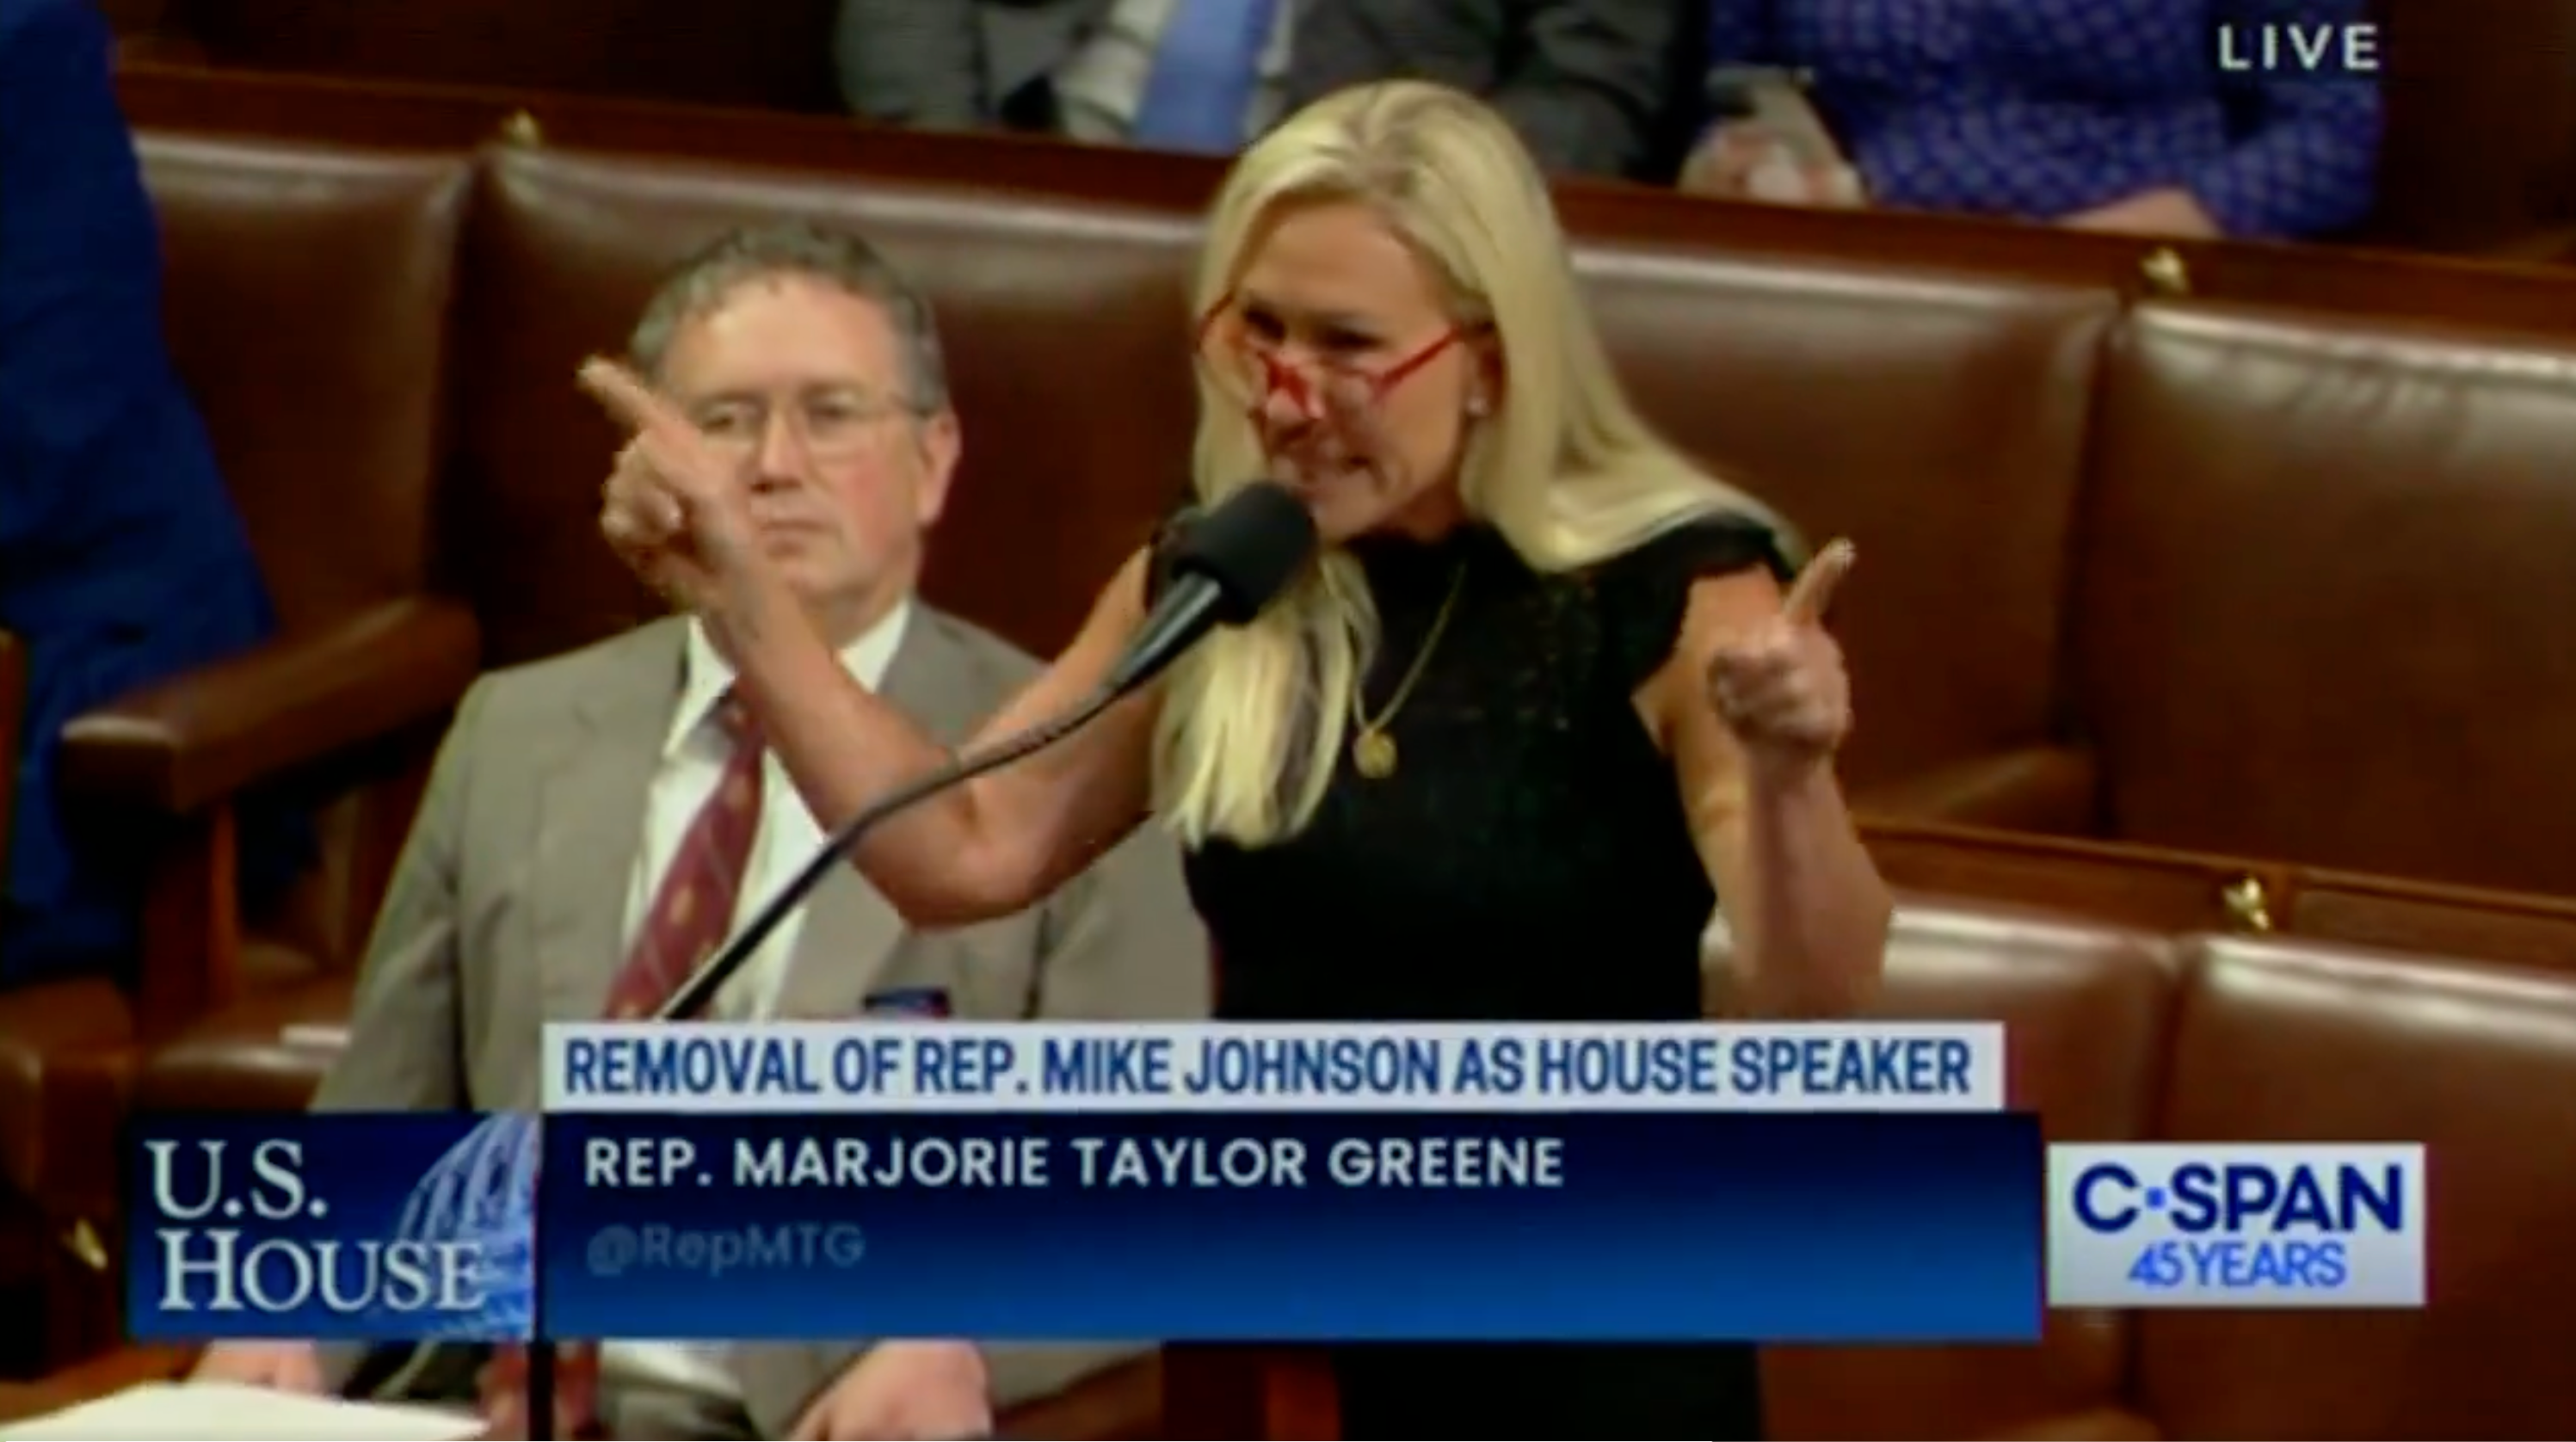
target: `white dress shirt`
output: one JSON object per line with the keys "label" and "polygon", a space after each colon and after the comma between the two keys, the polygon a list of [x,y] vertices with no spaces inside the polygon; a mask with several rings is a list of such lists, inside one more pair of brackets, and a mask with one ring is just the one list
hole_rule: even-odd
{"label": "white dress shirt", "polygon": [[[631,947],[673,857],[725,771],[732,744],[714,712],[734,680],[733,670],[694,621],[689,628],[681,699],[648,792],[644,832],[630,886],[622,933]],[[761,815],[731,924],[740,927],[810,861],[826,838],[773,752],[764,757]],[[736,1397],[740,1389],[724,1364],[722,1344],[603,1342],[601,1368],[627,1378]],[[789,914],[716,997],[712,1013],[725,1020],[759,1020],[774,1014],[803,921],[802,908]],[[910,604],[902,601],[841,654],[848,672],[870,690],[880,690],[909,620]]]}

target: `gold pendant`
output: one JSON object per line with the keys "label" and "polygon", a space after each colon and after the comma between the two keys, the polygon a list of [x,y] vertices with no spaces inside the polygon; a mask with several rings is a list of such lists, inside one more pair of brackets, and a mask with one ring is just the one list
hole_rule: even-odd
{"label": "gold pendant", "polygon": [[1373,780],[1384,779],[1396,771],[1398,756],[1396,744],[1390,736],[1380,730],[1369,729],[1360,731],[1351,745],[1355,768],[1363,777]]}

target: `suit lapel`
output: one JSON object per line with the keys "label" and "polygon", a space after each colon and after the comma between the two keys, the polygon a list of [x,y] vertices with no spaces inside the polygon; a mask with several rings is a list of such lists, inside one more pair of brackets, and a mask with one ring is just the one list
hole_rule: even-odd
{"label": "suit lapel", "polygon": [[629,639],[572,699],[573,723],[538,783],[538,838],[531,880],[544,1015],[547,1020],[596,1020],[624,954],[624,925],[645,821],[648,792],[680,693],[684,659],[685,621],[654,623]]}
{"label": "suit lapel", "polygon": [[[907,929],[896,910],[853,868],[843,864],[814,893],[779,995],[779,1015],[792,1018],[842,1018],[856,1012],[875,986]],[[980,694],[961,644],[936,614],[916,603],[885,679],[883,696],[947,745],[964,741],[980,721]]]}

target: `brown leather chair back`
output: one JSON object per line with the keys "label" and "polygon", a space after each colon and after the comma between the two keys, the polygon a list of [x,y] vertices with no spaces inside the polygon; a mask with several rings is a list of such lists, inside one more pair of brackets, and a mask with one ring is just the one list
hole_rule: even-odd
{"label": "brown leather chair back", "polygon": [[2576,808],[2536,802],[2535,791],[2576,776],[2576,655],[2564,637],[2576,596],[2576,490],[2567,485],[2568,437],[2576,434],[2576,343],[2249,307],[2157,303],[2134,312],[2106,369],[2095,433],[2076,648],[2088,728],[2104,762],[2112,834],[2164,846],[2513,889],[2576,894]]}
{"label": "brown leather chair back", "polygon": [[434,490],[443,453],[446,330],[471,159],[465,155],[146,136],[141,147],[166,249],[168,332],[174,360],[200,409],[286,625],[313,624],[428,588],[434,543]]}
{"label": "brown leather chair back", "polygon": [[[1995,909],[1924,905],[1902,910],[1889,949],[1887,988],[1875,1013],[1885,1020],[2001,1020],[2006,1026],[2007,1094],[2013,1106],[2037,1111],[2051,1141],[2116,1141],[2148,1137],[2155,1122],[2156,1086],[2177,977],[2169,941],[2146,934]],[[1775,1347],[1764,1350],[1764,1374],[1774,1436],[1902,1439],[1920,1435],[1987,1436],[2035,1417],[2073,1414],[2118,1402],[2128,1373],[2131,1328],[2120,1314],[2094,1311],[2050,1312],[2039,1347]]]}
{"label": "brown leather chair back", "polygon": [[2409,1311],[2169,1311],[2141,1315],[2138,1400],[2167,1437],[2576,1437],[2576,1398],[2564,1371],[2576,1348],[2576,1316],[2559,1302],[2576,1290],[2576,1250],[2568,1224],[2576,1171],[2576,989],[2561,975],[2297,943],[2213,937],[2202,942],[2181,997],[2159,1133],[2168,1140],[2422,1142],[2428,1146],[2429,1305]]}

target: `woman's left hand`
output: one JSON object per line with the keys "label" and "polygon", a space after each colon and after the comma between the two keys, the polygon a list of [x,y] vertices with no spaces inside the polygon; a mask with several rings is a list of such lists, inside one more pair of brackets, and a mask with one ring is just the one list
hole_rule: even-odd
{"label": "woman's left hand", "polygon": [[1838,540],[1825,547],[1798,576],[1777,614],[1715,652],[1707,673],[1707,693],[1719,717],[1744,751],[1750,772],[1757,777],[1793,773],[1829,760],[1852,727],[1850,685],[1841,649],[1822,621],[1833,594],[1857,555],[1849,541]]}

